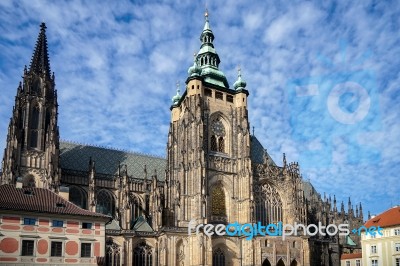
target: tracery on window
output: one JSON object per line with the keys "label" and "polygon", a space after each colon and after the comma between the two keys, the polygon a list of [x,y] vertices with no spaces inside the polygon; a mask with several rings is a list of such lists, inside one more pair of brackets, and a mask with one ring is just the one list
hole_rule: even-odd
{"label": "tracery on window", "polygon": [[143,212],[141,202],[138,196],[132,194],[130,199],[131,207],[131,220],[132,222],[136,220],[139,216],[141,216]]}
{"label": "tracery on window", "polygon": [[255,186],[255,190],[256,216],[256,220],[261,222],[264,226],[271,223],[275,224],[282,221],[282,202],[280,196],[276,190],[269,184],[267,183],[260,186],[259,185]]}
{"label": "tracery on window", "polygon": [[117,244],[112,241],[112,239],[111,239],[106,242],[106,265],[109,266],[118,266],[120,265],[121,253],[121,247]]}
{"label": "tracery on window", "polygon": [[114,199],[111,194],[107,191],[106,190],[102,190],[97,194],[96,201],[96,212],[106,214],[106,215],[113,216],[114,212],[114,208],[115,204],[114,203]]}
{"label": "tracery on window", "polygon": [[212,191],[212,215],[217,216],[226,216],[225,194],[225,193],[221,185],[217,185]]}
{"label": "tracery on window", "polygon": [[213,261],[212,265],[215,266],[225,266],[225,255],[223,251],[219,248],[217,248],[213,253]]}
{"label": "tracery on window", "polygon": [[152,266],[152,250],[150,246],[149,246],[144,242],[142,242],[142,243],[135,247],[135,248],[133,251],[133,260],[134,264],[132,265],[145,266]]}
{"label": "tracery on window", "polygon": [[218,118],[211,122],[211,143],[210,147],[211,151],[221,152],[225,152],[225,137],[226,133],[225,132],[225,128],[222,122],[219,118]]}

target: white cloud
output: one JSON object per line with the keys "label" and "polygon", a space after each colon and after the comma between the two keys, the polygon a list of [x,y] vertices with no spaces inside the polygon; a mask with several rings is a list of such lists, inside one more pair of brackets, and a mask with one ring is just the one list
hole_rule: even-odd
{"label": "white cloud", "polygon": [[[43,19],[47,25],[51,67],[56,75],[56,84],[59,94],[59,118],[61,137],[65,139],[164,155],[168,131],[170,98],[174,95],[176,81],[184,82],[188,68],[192,63],[192,54],[200,48],[199,37],[204,24],[204,5],[191,1],[179,1],[173,4],[150,1],[136,4],[126,1],[100,1],[95,3],[78,1],[0,1],[0,85],[2,92],[0,99],[0,149],[4,149],[5,137],[17,87],[25,64],[29,64],[40,23]],[[293,138],[294,125],[291,121],[292,107],[288,105],[287,83],[291,79],[329,75],[339,72],[366,70],[374,72],[379,93],[381,128],[376,132],[360,132],[360,143],[371,144],[381,152],[381,160],[374,165],[349,164],[345,154],[351,143],[341,134],[332,139],[317,139],[322,146],[332,142],[333,162],[329,167],[301,168],[304,176],[310,178],[320,192],[326,191],[337,195],[338,200],[346,199],[348,195],[366,203],[365,210],[382,211],[386,206],[379,206],[369,192],[372,186],[379,201],[400,201],[397,195],[400,150],[398,137],[400,133],[398,105],[400,80],[397,60],[400,53],[399,38],[397,32],[399,7],[380,2],[373,6],[366,1],[346,2],[295,2],[290,5],[279,0],[269,3],[262,1],[253,2],[232,0],[221,4],[213,1],[209,6],[210,23],[216,37],[215,44],[221,59],[221,68],[232,85],[236,78],[236,68],[239,63],[250,92],[249,113],[251,126],[255,126],[256,135],[279,164],[282,160],[282,152],[286,153],[288,160],[300,160],[305,146]],[[327,127],[314,129],[324,137],[333,128]],[[326,126],[326,116],[315,120]]]}

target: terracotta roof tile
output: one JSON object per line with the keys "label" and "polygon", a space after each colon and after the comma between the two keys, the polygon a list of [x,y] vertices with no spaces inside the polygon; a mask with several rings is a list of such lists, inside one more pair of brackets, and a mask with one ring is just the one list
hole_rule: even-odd
{"label": "terracotta roof tile", "polygon": [[352,253],[350,254],[342,254],[341,259],[341,260],[350,259],[362,258],[362,253]]}
{"label": "terracotta roof tile", "polygon": [[0,210],[6,210],[25,211],[43,213],[48,213],[66,215],[74,215],[96,217],[108,219],[111,217],[99,213],[95,213],[81,208],[63,198],[50,190],[41,188],[17,188],[12,185],[0,185]]}
{"label": "terracotta roof tile", "polygon": [[387,227],[393,226],[400,225],[400,206],[395,206],[397,207],[393,207],[369,220],[365,223],[365,226],[368,227],[374,226]]}

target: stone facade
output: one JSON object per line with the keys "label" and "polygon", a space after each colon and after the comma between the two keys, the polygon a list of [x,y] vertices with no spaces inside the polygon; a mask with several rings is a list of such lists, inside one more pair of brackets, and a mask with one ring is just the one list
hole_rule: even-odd
{"label": "stone facade", "polygon": [[[25,181],[25,185],[48,188],[57,192],[61,184],[69,187],[71,201],[80,207],[114,216],[113,222],[106,227],[106,265],[340,265],[340,254],[359,247],[359,239],[354,239],[354,245],[343,237],[305,236],[301,234],[283,239],[279,236],[258,236],[246,241],[245,236],[206,236],[203,231],[189,234],[188,227],[191,220],[195,224],[261,223],[312,224],[349,223],[353,226],[362,225],[362,205],[354,211],[349,199],[347,214],[342,203],[341,210],[337,209],[336,199],[321,197],[309,182],[302,180],[298,163],[287,163],[284,155],[281,167],[276,164],[256,137],[250,133],[247,104],[249,93],[239,71],[238,78],[231,89],[224,75],[219,69],[220,59],[214,48],[214,37],[206,14],[205,26],[200,37],[202,44],[189,71],[183,95],[178,91],[172,100],[166,159],[90,146],[59,142],[57,123],[57,99],[54,87],[54,75],[50,76],[50,68],[48,64],[46,38],[43,24],[30,69],[24,71],[24,83],[19,86],[9,130],[3,163],[2,183],[13,184],[19,178]],[[32,111],[39,117],[39,122],[32,121]],[[39,138],[32,137],[36,131]]]}

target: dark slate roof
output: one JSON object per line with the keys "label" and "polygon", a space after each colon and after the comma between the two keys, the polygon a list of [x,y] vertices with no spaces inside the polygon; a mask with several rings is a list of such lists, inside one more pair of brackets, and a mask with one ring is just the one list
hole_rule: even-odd
{"label": "dark slate roof", "polygon": [[23,211],[41,213],[45,213],[65,215],[76,215],[109,219],[112,218],[106,215],[85,210],[66,200],[50,190],[41,188],[17,188],[13,185],[7,185],[0,185],[0,210],[6,210]]}
{"label": "dark slate roof", "polygon": [[127,165],[128,175],[137,178],[144,178],[144,170],[146,166],[148,177],[153,176],[156,169],[158,180],[165,180],[166,159],[162,158],[143,154],[111,149],[101,147],[91,146],[67,142],[61,142],[60,147],[61,167],[64,169],[83,171],[87,172],[89,169],[89,162],[91,157],[95,164],[96,173],[98,173],[112,176],[118,174],[118,165]]}
{"label": "dark slate roof", "polygon": [[251,158],[253,163],[261,164],[265,163],[264,160],[264,154],[268,159],[268,164],[271,165],[276,166],[275,162],[273,160],[266,150],[255,136],[251,136]]}

